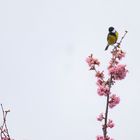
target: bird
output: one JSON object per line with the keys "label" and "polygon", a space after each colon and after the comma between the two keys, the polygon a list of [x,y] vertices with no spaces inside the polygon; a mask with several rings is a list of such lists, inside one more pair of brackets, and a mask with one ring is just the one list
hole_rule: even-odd
{"label": "bird", "polygon": [[110,45],[113,45],[117,42],[118,38],[118,33],[115,29],[115,28],[111,26],[111,27],[108,28],[109,33],[108,33],[107,37],[107,41],[108,43],[105,49],[106,51]]}

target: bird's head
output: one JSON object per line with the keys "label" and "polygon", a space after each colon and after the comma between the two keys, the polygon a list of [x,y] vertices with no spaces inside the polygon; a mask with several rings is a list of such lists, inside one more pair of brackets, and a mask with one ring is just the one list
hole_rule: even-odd
{"label": "bird's head", "polygon": [[115,33],[115,28],[113,27],[109,27],[109,29],[108,29],[110,33]]}

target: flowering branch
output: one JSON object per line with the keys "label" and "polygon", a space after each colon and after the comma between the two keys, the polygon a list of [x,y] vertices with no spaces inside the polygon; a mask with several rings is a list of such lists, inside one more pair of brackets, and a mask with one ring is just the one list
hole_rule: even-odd
{"label": "flowering branch", "polygon": [[104,71],[100,72],[100,71],[96,69],[96,66],[99,66],[100,64],[99,60],[95,58],[94,58],[92,54],[86,59],[86,61],[88,64],[90,68],[90,70],[94,70],[96,74],[97,75],[95,75],[97,79],[97,83],[98,89],[97,87],[97,92],[99,96],[105,96],[106,98],[106,104],[105,113],[101,113],[97,118],[97,120],[101,122],[104,120],[104,122],[102,126],[103,134],[103,136],[97,136],[97,140],[114,140],[108,136],[107,133],[108,128],[113,128],[114,126],[114,124],[112,120],[110,119],[108,119],[108,114],[109,108],[112,108],[116,106],[120,102],[120,98],[115,95],[117,94],[112,94],[111,91],[111,86],[115,84],[116,80],[121,80],[125,78],[128,71],[127,69],[126,71],[126,65],[120,64],[119,62],[124,56],[125,58],[125,52],[122,51],[120,47],[122,41],[127,33],[127,30],[123,36],[120,41],[116,46],[114,44],[114,47],[111,52],[112,56],[111,60],[109,64],[108,69],[109,76],[108,80],[105,80],[105,78]]}

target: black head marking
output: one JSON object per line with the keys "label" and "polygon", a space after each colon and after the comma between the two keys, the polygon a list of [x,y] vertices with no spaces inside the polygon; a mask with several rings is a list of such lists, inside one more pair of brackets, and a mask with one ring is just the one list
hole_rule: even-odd
{"label": "black head marking", "polygon": [[108,31],[109,29],[109,32],[112,32],[114,29],[114,27],[109,27]]}

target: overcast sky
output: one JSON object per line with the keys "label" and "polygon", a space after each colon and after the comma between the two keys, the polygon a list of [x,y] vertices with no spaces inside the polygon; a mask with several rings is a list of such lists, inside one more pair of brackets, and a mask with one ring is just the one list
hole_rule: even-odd
{"label": "overcast sky", "polygon": [[96,120],[97,115],[105,109],[105,99],[98,96],[96,92],[97,88],[95,82],[94,73],[88,70],[89,68],[85,62],[85,58],[92,53],[101,60],[101,69],[106,69],[110,56],[109,52],[104,51],[106,44],[106,37],[109,26],[114,26],[121,37],[127,29],[128,33],[122,44],[122,48],[127,52],[126,58],[121,62],[127,65],[129,72],[125,80],[119,82],[113,87],[112,92],[120,96],[121,102],[117,107],[110,111],[109,115],[114,121],[116,125],[114,129],[110,130],[109,133],[115,140],[138,140],[140,128],[140,92],[139,80],[140,78],[140,49],[139,45],[140,35],[140,20],[139,16],[140,10],[140,4],[139,0],[63,0],[0,0],[0,101],[6,109],[10,107],[11,111],[7,119],[11,136],[17,140],[95,140],[96,135],[102,134],[101,126]]}

